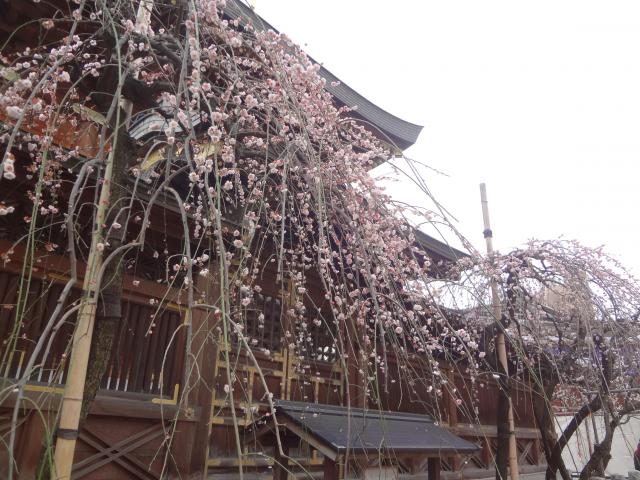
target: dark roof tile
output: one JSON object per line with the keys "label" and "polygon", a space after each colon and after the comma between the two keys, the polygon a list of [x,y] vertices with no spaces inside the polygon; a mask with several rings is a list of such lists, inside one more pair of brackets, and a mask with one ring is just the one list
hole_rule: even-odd
{"label": "dark roof tile", "polygon": [[427,454],[443,454],[472,453],[480,448],[472,443],[456,436],[446,429],[436,425],[431,416],[398,412],[383,412],[375,410],[351,409],[345,407],[279,400],[276,404],[276,410],[279,420],[283,416],[294,423],[338,453],[346,451],[348,446],[353,453],[387,450],[394,453],[411,452]]}
{"label": "dark roof tile", "polygon": [[[360,117],[382,131],[384,137],[392,142],[403,151],[415,143],[423,127],[406,121],[395,116],[368,100],[346,84],[342,82],[333,74],[322,66],[319,73],[326,81],[326,90],[334,96],[341,104],[351,107],[357,106],[354,117]],[[228,2],[224,12],[231,18],[241,17],[246,20],[250,20],[255,28],[266,30],[278,31],[249,7],[240,1],[235,0]],[[318,63],[312,58],[313,63]],[[336,82],[340,82],[336,85],[332,85]]]}

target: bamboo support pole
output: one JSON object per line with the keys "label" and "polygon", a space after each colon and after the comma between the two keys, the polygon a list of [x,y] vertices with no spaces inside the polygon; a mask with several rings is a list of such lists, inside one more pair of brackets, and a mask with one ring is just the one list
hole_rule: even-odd
{"label": "bamboo support pole", "polygon": [[107,158],[104,177],[96,215],[96,226],[92,235],[92,239],[83,286],[84,295],[77,317],[77,322],[72,343],[69,367],[61,408],[59,424],[56,434],[56,441],[54,459],[54,465],[51,471],[51,480],[67,480],[71,478],[71,473],[81,411],[89,356],[97,306],[97,296],[99,289],[98,276],[102,266],[103,259],[102,250],[97,247],[103,240],[103,225],[106,218],[110,198],[113,158],[113,148]]}
{"label": "bamboo support pole", "polygon": [[[104,226],[110,203],[114,156],[116,148],[113,144],[108,155],[96,213],[96,218],[83,285],[83,295],[72,342],[67,379],[63,396],[58,427],[56,437],[53,468],[51,470],[51,480],[70,480],[71,476],[83,399],[89,357],[97,307],[99,288],[99,276],[103,263],[103,246]],[[148,24],[155,0],[141,0],[137,10],[136,27]],[[133,105],[129,99],[122,99],[121,104],[126,116],[124,125],[117,121],[117,128],[128,128]]]}
{"label": "bamboo support pole", "polygon": [[[519,480],[519,470],[513,408],[511,397],[509,396],[508,418],[509,436],[509,458],[510,476],[512,480]],[[490,225],[490,221],[486,188],[485,183],[480,184],[481,201],[487,254],[491,257],[494,255],[492,231]],[[506,375],[508,375],[508,364],[506,350],[505,336],[503,330],[499,329],[496,338],[496,347],[499,359]],[[502,315],[502,311],[501,304],[498,292],[498,286],[496,280],[491,280],[492,309],[496,323],[500,322]]]}

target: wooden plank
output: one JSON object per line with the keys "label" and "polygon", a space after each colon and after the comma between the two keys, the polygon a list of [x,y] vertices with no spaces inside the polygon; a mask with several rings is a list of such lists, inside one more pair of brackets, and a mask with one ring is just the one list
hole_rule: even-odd
{"label": "wooden plank", "polygon": [[[25,350],[26,355],[24,368],[34,350],[35,341],[39,338],[49,316],[47,314],[53,310],[49,308],[54,297],[54,292],[55,284],[46,285],[43,281],[38,282],[39,290],[38,298],[34,306],[34,313],[31,321],[26,330],[27,338],[32,340]],[[38,378],[33,376],[34,370],[30,374],[32,379]],[[52,305],[55,306],[55,299]],[[22,373],[24,375],[24,369]]]}
{"label": "wooden plank", "polygon": [[[340,476],[340,471],[338,463],[330,458],[325,456],[323,464],[323,480],[339,480]],[[274,480],[280,480],[274,477]]]}
{"label": "wooden plank", "polygon": [[[168,349],[167,355],[167,359],[164,365],[163,378],[163,392],[169,392],[173,385],[181,383],[180,381],[175,378],[176,374],[176,370],[182,367],[177,365],[177,353],[176,344],[177,336],[173,337],[175,331],[178,327],[180,323],[179,315],[174,312],[166,312],[166,321],[168,325],[168,332],[165,344]],[[171,342],[170,346],[167,344]]]}
{"label": "wooden plank", "polygon": [[154,360],[159,346],[159,329],[155,317],[153,320],[145,318],[143,315],[142,317],[146,323],[151,322],[156,323],[156,326],[152,328],[152,333],[149,334],[148,340],[149,347],[143,360],[144,363],[139,367],[144,368],[144,383],[142,389],[145,392],[152,392],[152,386],[155,385],[156,380],[154,376]]}
{"label": "wooden plank", "polygon": [[[9,368],[8,373],[8,378],[16,378],[21,376],[24,365],[27,361],[26,358],[30,349],[33,344],[33,338],[27,336],[30,329],[37,314],[40,302],[40,289],[41,283],[36,279],[31,279],[28,284],[27,295],[24,304],[24,308],[21,313],[20,322],[17,332],[18,337],[15,346],[15,351],[10,354],[8,365]],[[16,293],[14,301],[18,301],[19,294]]]}
{"label": "wooden plank", "polygon": [[166,361],[170,363],[174,360],[171,355],[172,351],[168,350],[168,342],[170,337],[171,323],[171,317],[170,312],[165,311],[156,322],[156,324],[159,328],[159,346],[155,358],[150,359],[154,362],[154,374],[156,379],[154,392],[164,395],[171,394],[172,390],[172,386],[167,384],[167,379],[163,367],[168,364],[163,362],[166,353]]}
{"label": "wooden plank", "polygon": [[[190,352],[199,373],[195,379],[182,379],[184,357],[186,348],[186,328],[182,327],[176,343],[173,349],[175,373],[171,376],[176,380],[180,379],[183,385],[189,385],[193,387],[193,395],[190,399],[192,404],[198,407],[200,413],[195,418],[195,422],[190,430],[180,431],[181,437],[186,440],[181,443],[173,443],[176,448],[175,457],[184,456],[184,461],[178,467],[180,475],[198,474],[205,476],[208,467],[209,451],[211,440],[211,420],[213,409],[213,400],[217,370],[218,348],[215,332],[218,320],[212,311],[208,310],[197,309],[192,312],[191,319],[193,333]],[[205,301],[210,304],[214,304],[219,300],[220,290],[216,281],[200,277],[197,281],[196,285],[204,294]],[[179,328],[182,318],[176,318],[175,328]],[[215,263],[211,262],[208,267],[215,272]],[[177,454],[184,452],[181,456]]]}
{"label": "wooden plank", "polygon": [[21,441],[16,451],[16,459],[18,476],[18,480],[30,480],[36,477],[36,472],[42,452],[42,441],[46,431],[46,427],[40,414],[36,411],[32,411],[28,415],[20,437]]}
{"label": "wooden plank", "polygon": [[132,363],[127,368],[131,370],[130,375],[131,390],[137,392],[143,392],[143,380],[144,376],[143,363],[148,345],[148,339],[144,336],[149,324],[141,318],[140,312],[142,309],[139,305],[127,302],[131,312],[128,318],[129,328],[132,332],[138,343]]}
{"label": "wooden plank", "polygon": [[519,456],[518,462],[521,464],[525,464],[527,461],[531,464],[535,464],[534,460],[532,459],[531,450],[534,444],[532,439],[528,441],[518,441],[517,444],[518,448],[522,450]]}
{"label": "wooden plank", "polygon": [[126,332],[128,317],[127,306],[126,303],[122,311],[122,319],[118,322],[110,356],[109,362],[102,380],[101,383],[101,388],[108,389],[114,389],[119,377],[119,372],[118,370],[121,362],[119,360],[122,350],[120,347],[121,343],[125,341],[125,330]]}
{"label": "wooden plank", "polygon": [[[17,296],[17,292],[19,283],[19,276],[12,276],[9,280],[4,293],[4,297],[2,301],[3,306],[0,310],[0,326],[5,327],[1,338],[6,339],[10,339],[13,329],[15,320]],[[9,341],[6,347],[1,349],[0,352],[4,355],[11,342]],[[0,365],[1,369],[0,374],[4,374],[5,365]]]}
{"label": "wooden plank", "polygon": [[[495,425],[487,425],[465,424],[460,423],[455,427],[450,428],[451,432],[459,436],[463,436],[480,437],[484,436],[489,437],[496,437],[497,433],[496,432]],[[515,429],[517,439],[518,438],[528,438],[532,439],[536,438],[540,438],[539,430],[534,428],[525,428],[519,427]]]}
{"label": "wooden plank", "polygon": [[130,328],[133,333],[129,349],[136,351],[131,351],[123,358],[126,365],[126,375],[128,379],[128,390],[133,392],[146,393],[150,393],[146,379],[146,371],[145,366],[148,360],[148,356],[150,341],[150,337],[146,333],[151,322],[146,316],[149,310],[147,306],[131,302],[127,302],[131,312],[128,317]]}
{"label": "wooden plank", "polygon": [[96,397],[91,412],[94,415],[121,416],[137,418],[154,419],[165,419],[173,418],[179,413],[178,419],[182,421],[194,421],[192,416],[200,413],[198,407],[192,407],[193,413],[188,415],[176,405],[157,405],[147,401],[134,400],[136,394],[130,393],[131,397],[119,398],[109,397],[104,395]]}
{"label": "wooden plank", "polygon": [[[124,468],[141,480],[155,480],[160,477],[150,470],[149,471],[146,465],[128,453],[134,450],[156,438],[163,435],[164,431],[162,425],[154,425],[113,445],[110,445],[94,432],[85,427],[79,436],[81,440],[96,449],[99,452],[79,462],[73,466],[72,480],[76,480],[111,462],[113,462]],[[96,460],[101,457],[106,457],[101,460]]]}
{"label": "wooden plank", "polygon": [[540,439],[537,438],[533,440],[533,453],[532,457],[535,465],[540,465],[541,455],[541,443]]}
{"label": "wooden plank", "polygon": [[186,329],[183,325],[183,320],[184,313],[176,314],[176,328],[180,328],[175,340],[175,345],[176,351],[175,362],[173,366],[173,372],[171,382],[172,385],[179,384],[184,385],[183,372],[184,361],[186,353]]}
{"label": "wooden plank", "polygon": [[492,464],[492,460],[493,454],[492,456],[491,446],[489,441],[486,437],[482,437],[481,439],[482,443],[482,450],[481,454],[482,462],[487,466]]}
{"label": "wooden plank", "polygon": [[118,330],[117,336],[114,340],[111,363],[109,370],[111,371],[110,375],[109,390],[114,390],[124,389],[125,381],[127,374],[126,354],[131,335],[127,335],[131,312],[130,305],[126,302],[123,307],[123,317]]}
{"label": "wooden plank", "polygon": [[[50,319],[52,314],[56,307],[59,298],[63,289],[62,285],[53,282],[50,286],[49,294],[47,300],[46,314],[41,324],[38,328],[38,335],[42,331]],[[50,354],[45,358],[40,357],[40,362],[41,366],[39,370],[38,375],[34,378],[40,381],[47,374],[46,370],[53,367],[54,360]],[[44,350],[40,355],[44,355]],[[48,374],[46,379],[48,380]]]}

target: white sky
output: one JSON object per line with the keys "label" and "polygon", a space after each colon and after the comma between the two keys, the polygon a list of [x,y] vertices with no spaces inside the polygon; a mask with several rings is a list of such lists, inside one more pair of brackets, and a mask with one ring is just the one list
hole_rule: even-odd
{"label": "white sky", "polygon": [[[590,246],[602,245],[640,275],[640,165],[640,1],[558,1],[398,0],[394,2],[373,0],[255,0],[257,12],[278,29],[286,33],[339,78],[373,102],[397,116],[425,127],[416,145],[406,154],[450,175],[444,178],[425,170],[429,187],[459,221],[458,228],[479,248],[484,248],[478,184],[486,181],[496,247],[505,250],[532,238],[575,238]],[[425,203],[422,195],[404,185],[393,187],[394,196],[413,203]]]}

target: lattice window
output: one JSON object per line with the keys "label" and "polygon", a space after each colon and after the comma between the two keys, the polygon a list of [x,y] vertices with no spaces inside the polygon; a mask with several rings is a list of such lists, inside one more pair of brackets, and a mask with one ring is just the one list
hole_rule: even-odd
{"label": "lattice window", "polygon": [[335,324],[334,324],[319,316],[305,320],[298,328],[298,335],[300,347],[299,355],[309,360],[328,363],[334,363],[338,357],[338,352],[336,345]]}
{"label": "lattice window", "polygon": [[256,294],[251,305],[246,312],[246,334],[252,347],[260,350],[279,351],[281,347],[282,328],[281,321],[283,310],[282,302],[279,298]]}

